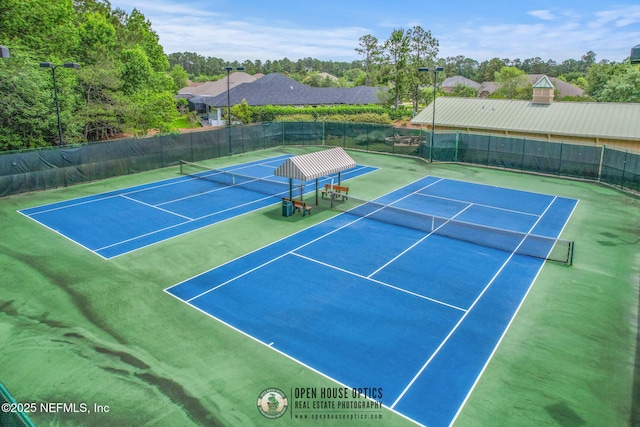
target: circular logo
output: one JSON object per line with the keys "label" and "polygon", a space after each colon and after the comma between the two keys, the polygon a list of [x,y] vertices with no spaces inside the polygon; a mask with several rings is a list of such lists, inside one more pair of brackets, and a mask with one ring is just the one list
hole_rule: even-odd
{"label": "circular logo", "polygon": [[257,405],[258,409],[263,416],[267,418],[273,419],[281,417],[286,412],[288,405],[288,401],[286,395],[280,390],[276,388],[270,388],[263,391],[259,396],[257,400]]}

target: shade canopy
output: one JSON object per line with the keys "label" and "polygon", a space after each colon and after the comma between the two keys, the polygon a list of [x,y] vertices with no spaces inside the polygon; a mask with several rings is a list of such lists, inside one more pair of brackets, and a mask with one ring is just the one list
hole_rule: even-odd
{"label": "shade canopy", "polygon": [[302,181],[308,181],[344,171],[355,167],[357,163],[340,147],[330,149],[301,155],[291,157],[276,169],[274,175]]}

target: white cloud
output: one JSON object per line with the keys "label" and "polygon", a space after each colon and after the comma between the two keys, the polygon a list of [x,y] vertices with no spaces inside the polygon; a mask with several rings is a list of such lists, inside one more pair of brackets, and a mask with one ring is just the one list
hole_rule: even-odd
{"label": "white cloud", "polygon": [[[283,27],[237,21],[218,21],[214,24],[194,19],[190,25],[188,51],[197,52],[201,55],[241,61],[248,59],[255,60],[280,59],[284,57],[295,59],[310,57],[321,59],[334,59],[354,57],[359,37],[367,33],[360,27],[324,29],[311,29]],[[167,53],[178,52],[185,49],[184,31],[180,25],[165,21],[154,28],[160,35],[160,41]]]}
{"label": "white cloud", "polygon": [[[636,40],[640,40],[640,28],[634,31],[629,31],[629,25],[640,22],[640,6],[633,5],[622,8],[616,8],[589,13],[584,12],[560,11],[555,16],[555,20],[544,19],[533,24],[516,23],[512,24],[499,23],[495,25],[480,25],[476,22],[463,23],[457,27],[455,32],[434,35],[440,39],[440,57],[462,55],[480,61],[496,58],[525,59],[534,57],[561,62],[567,59],[578,59],[588,51],[595,52],[598,60],[605,59],[613,61],[622,61],[627,57],[633,44],[637,44]],[[545,11],[533,11],[538,18],[549,17]],[[624,26],[627,31],[620,31]]]}
{"label": "white cloud", "polygon": [[551,11],[547,10],[535,10],[531,11],[528,11],[527,14],[538,18],[544,20],[555,20],[556,16],[551,13]]}
{"label": "white cloud", "polygon": [[[283,19],[278,22],[261,17],[259,11],[250,16],[234,17],[220,12],[220,8],[211,8],[211,2],[166,3],[158,0],[136,0],[136,6],[151,22],[166,53],[187,51],[228,60],[272,60],[287,57],[292,60],[308,57],[328,60],[349,61],[360,58],[355,51],[360,37],[367,34],[375,35],[382,43],[390,34],[389,28],[409,28],[418,24],[440,41],[439,57],[463,55],[481,62],[496,57],[513,59],[537,57],[559,61],[578,58],[591,49],[601,58],[619,62],[629,55],[630,47],[640,41],[640,29],[635,29],[640,21],[640,5],[620,6],[598,11],[576,10],[557,8],[522,11],[523,18],[527,14],[537,19],[532,23],[525,23],[526,19],[501,21],[496,16],[488,17],[474,16],[464,23],[459,16],[440,16],[436,19],[411,15],[394,17],[372,13],[371,19],[358,23],[323,21],[320,28],[315,28],[306,21],[304,25],[290,15],[283,14]],[[376,19],[383,16],[389,21],[382,24]]]}

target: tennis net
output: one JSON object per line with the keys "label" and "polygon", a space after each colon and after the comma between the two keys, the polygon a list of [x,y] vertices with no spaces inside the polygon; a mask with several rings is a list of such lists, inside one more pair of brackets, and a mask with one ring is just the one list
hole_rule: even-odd
{"label": "tennis net", "polygon": [[[248,176],[228,171],[216,169],[212,169],[205,166],[181,160],[180,163],[180,173],[194,178],[206,180],[212,182],[226,186],[234,186],[263,194],[279,197],[288,197],[290,189],[290,185],[284,182]],[[297,196],[296,188],[292,188],[294,198]]]}
{"label": "tennis net", "polygon": [[338,211],[387,223],[415,229],[425,232],[443,236],[513,253],[572,265],[574,242],[570,241],[476,224],[454,219],[440,217],[401,208],[376,202],[354,198],[350,195],[347,200],[340,201],[332,198],[332,207]]}

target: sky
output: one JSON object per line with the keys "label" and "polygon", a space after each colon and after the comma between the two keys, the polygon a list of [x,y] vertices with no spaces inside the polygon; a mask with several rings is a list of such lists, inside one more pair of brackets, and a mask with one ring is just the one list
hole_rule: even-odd
{"label": "sky", "polygon": [[578,60],[589,51],[596,53],[596,61],[605,60],[620,62],[629,57],[631,48],[640,44],[640,5],[637,0],[607,1],[541,0],[530,2],[496,0],[487,2],[472,0],[429,1],[359,0],[300,0],[294,1],[218,0],[110,0],[112,8],[120,8],[129,14],[135,7],[150,21],[166,54],[177,52],[194,52],[205,57],[214,57],[229,61],[289,59],[293,61],[307,57],[329,61],[355,61],[363,58],[355,50],[359,45],[359,38],[365,35],[375,36],[381,43],[387,40],[394,29],[408,29],[419,25],[439,41],[438,59],[461,55],[481,62],[495,58],[521,59],[536,58],[561,62],[568,59]]}

